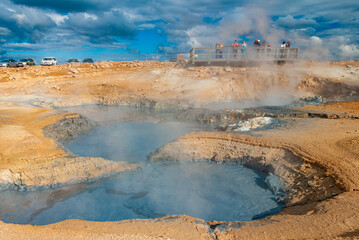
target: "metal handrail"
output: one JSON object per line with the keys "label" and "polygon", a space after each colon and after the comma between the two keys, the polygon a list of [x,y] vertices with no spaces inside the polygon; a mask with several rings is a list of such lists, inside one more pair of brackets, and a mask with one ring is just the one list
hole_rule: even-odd
{"label": "metal handrail", "polygon": [[190,49],[190,60],[192,64],[199,62],[221,62],[225,61],[229,62],[258,61],[265,61],[270,60],[281,61],[294,60],[298,58],[298,53],[299,49],[294,47],[288,47],[284,48],[280,47],[243,47],[224,46],[222,47],[198,47]]}

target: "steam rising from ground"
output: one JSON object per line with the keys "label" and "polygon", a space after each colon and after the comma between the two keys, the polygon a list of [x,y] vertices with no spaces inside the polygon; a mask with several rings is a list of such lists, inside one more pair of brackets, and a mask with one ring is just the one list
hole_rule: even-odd
{"label": "steam rising from ground", "polygon": [[[265,40],[273,46],[280,46],[283,40],[291,42],[291,46],[300,48],[300,59],[320,61],[345,60],[356,60],[359,56],[359,48],[355,43],[355,39],[349,39],[343,36],[338,35],[322,38],[316,35],[313,26],[320,25],[313,19],[302,19],[298,20],[289,15],[280,18],[274,23],[265,9],[257,6],[250,5],[243,7],[237,7],[232,11],[223,16],[217,25],[197,25],[186,32],[188,36],[188,45],[193,47],[196,46],[213,46],[217,42],[222,42],[226,45],[231,45],[236,38],[241,42],[246,39],[252,40],[246,44],[252,47],[254,39],[258,39]],[[289,32],[287,28],[292,28]]]}
{"label": "steam rising from ground", "polygon": [[[64,187],[60,189],[22,194],[15,192],[8,192],[0,196],[1,204],[0,218],[7,222],[39,224],[46,224],[72,218],[100,221],[110,221],[139,218],[153,218],[171,214],[184,214],[209,220],[249,220],[278,212],[281,207],[273,193],[273,189],[280,189],[280,182],[270,176],[261,175],[238,164],[217,164],[205,161],[181,163],[170,161],[151,163],[146,160],[146,155],[162,145],[186,133],[201,129],[196,125],[187,123],[175,122],[168,120],[150,121],[148,117],[146,122],[137,121],[133,122],[120,122],[102,125],[78,141],[71,143],[67,146],[71,151],[82,156],[98,156],[117,161],[128,161],[140,163],[143,167],[142,171],[127,173],[109,180],[90,185],[82,184]],[[121,116],[123,120],[131,115],[131,111],[122,111],[112,106],[113,114],[108,115],[109,119],[122,112]],[[108,123],[103,117],[103,122]]]}
{"label": "steam rising from ground", "polygon": [[268,117],[259,117],[244,121],[237,121],[239,122],[229,124],[228,126],[231,131],[247,131],[261,127],[269,124],[272,122],[272,118]]}

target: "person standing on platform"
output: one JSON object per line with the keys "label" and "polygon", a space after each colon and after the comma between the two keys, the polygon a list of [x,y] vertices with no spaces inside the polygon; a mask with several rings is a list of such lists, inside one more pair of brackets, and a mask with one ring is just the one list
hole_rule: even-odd
{"label": "person standing on platform", "polygon": [[237,58],[238,51],[238,47],[239,45],[236,39],[232,45],[233,49],[233,57],[236,58]]}
{"label": "person standing on platform", "polygon": [[215,58],[218,59],[219,57],[219,49],[220,45],[218,41],[215,46],[215,50],[216,54]]}
{"label": "person standing on platform", "polygon": [[247,45],[245,41],[243,41],[241,46],[242,48],[241,52],[244,53],[246,52],[246,49],[244,49],[248,46]]}
{"label": "person standing on platform", "polygon": [[[286,51],[283,49],[281,49],[280,52],[281,53],[280,58],[284,58],[285,56],[284,52]],[[286,47],[286,43],[284,40],[282,44],[281,43],[281,48],[285,48]]]}
{"label": "person standing on platform", "polygon": [[222,59],[223,57],[223,48],[224,46],[222,42],[219,44],[219,58]]}

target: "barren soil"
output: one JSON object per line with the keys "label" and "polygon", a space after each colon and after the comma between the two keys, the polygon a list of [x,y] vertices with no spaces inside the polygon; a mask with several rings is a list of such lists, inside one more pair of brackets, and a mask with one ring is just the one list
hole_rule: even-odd
{"label": "barren soil", "polygon": [[[27,191],[76,183],[94,181],[104,177],[139,168],[136,164],[109,161],[101,158],[77,157],[63,148],[62,142],[94,128],[93,123],[77,114],[54,109],[58,107],[86,104],[117,104],[149,107],[152,111],[168,111],[184,114],[184,110],[201,111],[208,107],[214,109],[224,106],[238,112],[241,108],[265,105],[282,105],[302,97],[313,97],[317,95],[336,102],[287,108],[297,114],[270,113],[272,117],[284,118],[287,123],[278,128],[254,132],[251,136],[236,133],[206,132],[188,134],[160,148],[151,155],[151,161],[167,157],[178,161],[204,158],[221,161],[233,161],[247,156],[249,165],[273,169],[275,174],[286,180],[286,186],[290,190],[287,199],[287,207],[279,214],[259,220],[246,222],[207,222],[187,216],[167,216],[159,219],[131,220],[116,222],[94,222],[70,220],[42,227],[0,223],[0,239],[228,239],[315,239],[352,238],[359,237],[359,119],[359,62],[313,63],[308,62],[281,66],[271,65],[236,68],[232,67],[185,67],[170,63],[148,62],[106,62],[91,64],[76,63],[50,67],[0,68],[0,188]],[[199,113],[195,119],[199,120],[205,116]],[[266,114],[256,110],[258,114]]]}

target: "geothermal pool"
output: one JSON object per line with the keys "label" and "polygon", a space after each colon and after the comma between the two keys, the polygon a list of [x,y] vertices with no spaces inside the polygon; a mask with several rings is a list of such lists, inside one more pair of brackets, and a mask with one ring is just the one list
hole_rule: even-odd
{"label": "geothermal pool", "polygon": [[101,157],[115,161],[124,161],[135,162],[141,165],[143,169],[138,171],[128,172],[90,184],[77,184],[64,187],[33,192],[4,191],[0,193],[0,219],[5,222],[38,225],[50,224],[68,219],[79,219],[97,221],[115,221],[127,219],[150,218],[155,218],[173,214],[184,214],[208,220],[223,220],[227,221],[256,219],[279,212],[282,206],[277,200],[268,183],[279,182],[275,176],[267,176],[238,164],[218,164],[205,161],[180,163],[169,160],[155,163],[148,162],[146,155],[163,145],[191,131],[205,130],[206,126],[195,123],[177,121],[166,114],[158,116],[123,107],[108,107],[102,108],[90,106],[79,108],[68,109],[80,113],[100,122],[99,126],[88,134],[66,145],[69,150],[78,155],[85,156]]}

